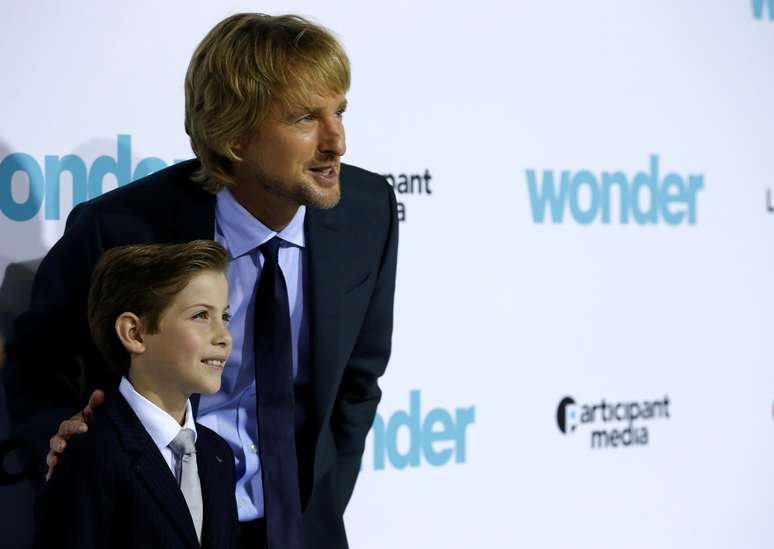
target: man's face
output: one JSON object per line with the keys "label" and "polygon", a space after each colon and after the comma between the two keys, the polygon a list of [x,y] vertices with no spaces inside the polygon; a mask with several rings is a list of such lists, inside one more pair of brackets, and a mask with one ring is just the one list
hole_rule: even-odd
{"label": "man's face", "polygon": [[319,208],[332,208],[338,203],[340,196],[339,180],[340,168],[340,157],[346,152],[345,135],[342,117],[346,106],[346,98],[342,93],[328,96],[313,95],[307,104],[290,109],[280,108],[277,104],[271,109],[254,136],[245,143],[235,147],[235,151],[244,160],[235,165],[233,174],[237,184],[234,194],[240,202],[255,203],[267,198],[271,201],[279,200],[290,206],[304,205]]}
{"label": "man's face", "polygon": [[194,276],[183,290],[176,295],[161,317],[157,332],[143,335],[145,346],[143,360],[149,364],[159,392],[183,393],[185,397],[195,393],[210,394],[217,392],[220,388],[222,372],[227,358],[231,352],[232,340],[226,325],[228,318],[228,285],[224,273],[205,271]]}

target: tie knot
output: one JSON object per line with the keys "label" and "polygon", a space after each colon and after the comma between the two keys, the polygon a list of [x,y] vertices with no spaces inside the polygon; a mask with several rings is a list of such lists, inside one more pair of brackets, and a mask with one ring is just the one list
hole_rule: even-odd
{"label": "tie knot", "polygon": [[268,241],[261,245],[259,248],[263,256],[265,261],[268,261],[274,264],[278,263],[278,252],[280,247],[281,239],[275,236]]}
{"label": "tie knot", "polygon": [[196,453],[194,441],[194,432],[190,429],[181,429],[180,431],[169,445],[173,452],[178,456],[182,456]]}

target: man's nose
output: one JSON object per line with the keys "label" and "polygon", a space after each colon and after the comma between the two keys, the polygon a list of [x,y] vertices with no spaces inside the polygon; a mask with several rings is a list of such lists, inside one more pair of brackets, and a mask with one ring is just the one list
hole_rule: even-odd
{"label": "man's nose", "polygon": [[339,157],[345,155],[346,149],[345,130],[341,119],[337,116],[335,119],[327,120],[322,124],[319,146],[320,152]]}

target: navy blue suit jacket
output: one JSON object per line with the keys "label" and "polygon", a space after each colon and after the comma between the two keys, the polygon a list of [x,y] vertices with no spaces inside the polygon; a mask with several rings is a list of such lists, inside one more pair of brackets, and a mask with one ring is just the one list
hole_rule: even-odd
{"label": "navy blue suit jacket", "polygon": [[201,546],[197,539],[190,513],[172,472],[153,441],[121,394],[116,390],[95,416],[87,433],[72,438],[67,450],[62,454],[54,474],[43,490],[37,504],[38,523],[36,545],[41,548],[84,549],[144,549],[148,548],[191,549],[197,548],[230,549],[239,547],[234,489],[234,464],[232,451],[225,441],[206,427],[197,424],[197,464],[201,483],[204,512]]}

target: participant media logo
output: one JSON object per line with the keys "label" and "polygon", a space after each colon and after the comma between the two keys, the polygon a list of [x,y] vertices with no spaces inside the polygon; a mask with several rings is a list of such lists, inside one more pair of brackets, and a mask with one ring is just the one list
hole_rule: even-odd
{"label": "participant media logo", "polygon": [[573,397],[565,396],[557,405],[556,420],[559,431],[564,435],[577,436],[581,433],[588,433],[590,449],[610,449],[641,446],[648,445],[651,439],[651,430],[655,422],[662,422],[670,419],[670,401],[668,396],[654,400],[612,401],[605,399],[592,403],[578,403]]}
{"label": "participant media logo", "polygon": [[433,178],[428,167],[423,171],[408,173],[386,173],[382,174],[392,187],[397,197],[397,216],[399,221],[403,222],[407,220],[406,196],[421,196],[428,197],[433,195],[433,190],[430,185]]}

